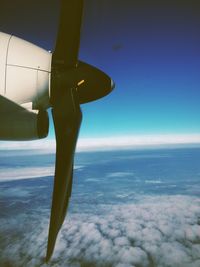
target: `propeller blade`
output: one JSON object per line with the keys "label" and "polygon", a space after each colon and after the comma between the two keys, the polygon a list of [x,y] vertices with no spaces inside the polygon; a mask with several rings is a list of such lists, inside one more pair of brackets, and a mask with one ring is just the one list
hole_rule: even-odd
{"label": "propeller blade", "polygon": [[80,34],[82,17],[83,7],[83,0],[61,0],[61,9],[59,27],[56,43],[55,49],[53,53],[52,60],[52,66],[55,66],[61,64],[67,67],[72,67],[77,65],[80,40]]}
{"label": "propeller blade", "polygon": [[52,111],[53,120],[55,129],[56,139],[56,162],[55,171],[54,186],[52,203],[50,223],[49,230],[48,245],[47,250],[46,261],[49,260],[53,252],[58,232],[63,223],[71,194],[73,169],[74,154],[80,126],[82,117],[82,113],[78,101],[76,87],[71,89],[64,89],[60,91],[60,102],[56,101]]}
{"label": "propeller blade", "polygon": [[114,84],[108,75],[88,64],[78,61],[78,53],[80,41],[80,33],[83,8],[83,0],[61,0],[61,11],[60,20],[55,49],[52,56],[51,77],[50,100],[52,108],[52,113],[55,130],[56,140],[56,158],[54,186],[51,212],[46,260],[47,261],[50,259],[53,252],[56,241],[57,235],[63,223],[68,206],[72,188],[73,176],[73,166],[75,149],[82,117],[80,104],[90,102],[107,95],[113,89]]}

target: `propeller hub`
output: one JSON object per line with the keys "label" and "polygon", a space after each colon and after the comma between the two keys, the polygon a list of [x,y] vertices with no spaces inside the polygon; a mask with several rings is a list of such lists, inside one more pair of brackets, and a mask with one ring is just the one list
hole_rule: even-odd
{"label": "propeller hub", "polygon": [[56,101],[60,96],[60,88],[64,88],[61,90],[67,90],[71,88],[77,88],[77,95],[79,103],[82,104],[94,101],[107,95],[112,91],[115,86],[113,80],[109,76],[99,69],[93,66],[83,62],[79,60],[77,67],[67,68],[62,65],[58,65],[52,69],[51,80],[51,102],[53,106]]}

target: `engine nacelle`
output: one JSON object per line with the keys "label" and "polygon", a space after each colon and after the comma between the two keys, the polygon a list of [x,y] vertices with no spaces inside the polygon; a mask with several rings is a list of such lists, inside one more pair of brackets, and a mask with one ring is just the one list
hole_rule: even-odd
{"label": "engine nacelle", "polygon": [[1,113],[0,118],[0,140],[12,140],[16,141],[29,140],[34,140],[46,137],[48,133],[49,123],[48,114],[47,112],[42,110],[43,111],[32,112],[25,109],[21,109],[21,110],[14,112]]}
{"label": "engine nacelle", "polygon": [[50,82],[51,60],[52,55],[47,51],[31,43],[11,35],[4,33],[0,32],[0,95],[4,96],[9,99],[19,104],[28,103],[33,102],[33,109],[45,109],[49,107],[49,94]]}

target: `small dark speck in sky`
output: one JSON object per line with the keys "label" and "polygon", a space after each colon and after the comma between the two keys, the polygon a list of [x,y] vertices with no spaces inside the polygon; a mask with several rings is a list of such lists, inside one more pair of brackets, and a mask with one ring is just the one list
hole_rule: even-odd
{"label": "small dark speck in sky", "polygon": [[121,44],[113,44],[112,47],[113,52],[114,51],[118,51],[122,49],[123,47],[123,45]]}

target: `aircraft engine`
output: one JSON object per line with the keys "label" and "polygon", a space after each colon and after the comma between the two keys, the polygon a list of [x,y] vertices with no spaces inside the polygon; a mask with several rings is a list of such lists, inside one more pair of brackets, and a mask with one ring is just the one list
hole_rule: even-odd
{"label": "aircraft engine", "polygon": [[49,92],[50,84],[51,62],[51,53],[31,43],[17,37],[4,33],[0,32],[0,95],[4,96],[9,99],[20,105],[24,103],[32,102],[34,109],[47,109],[49,106]]}
{"label": "aircraft engine", "polygon": [[45,110],[50,106],[49,99],[50,78],[51,70],[51,53],[31,43],[9,34],[0,32],[0,112],[0,140],[33,140],[46,137],[48,133],[48,125],[49,123],[48,114]]}

